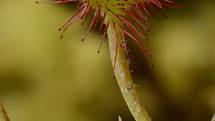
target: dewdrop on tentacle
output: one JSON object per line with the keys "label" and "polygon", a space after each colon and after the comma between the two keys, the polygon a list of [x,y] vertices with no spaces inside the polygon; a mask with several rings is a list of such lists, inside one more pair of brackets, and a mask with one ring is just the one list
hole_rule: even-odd
{"label": "dewdrop on tentacle", "polygon": [[[151,54],[143,42],[144,41],[148,40],[148,33],[152,28],[151,18],[154,17],[158,19],[167,18],[164,12],[166,8],[176,8],[180,6],[171,0],[54,0],[56,1],[44,2],[40,2],[36,1],[36,3],[43,3],[62,4],[69,3],[77,5],[77,9],[73,16],[72,16],[58,29],[61,33],[61,37],[62,39],[65,32],[73,23],[80,20],[83,26],[89,17],[93,15],[88,28],[86,32],[80,41],[84,41],[89,32],[94,28],[98,28],[98,33],[102,35],[102,38],[99,45],[98,54],[103,42],[105,39],[110,25],[114,25],[113,26],[115,33],[115,45],[116,47],[114,63],[114,67],[115,69],[115,64],[118,51],[118,45],[122,45],[125,51],[126,55],[128,55],[128,50],[126,42],[127,39],[134,42],[139,48],[148,60],[152,56]],[[117,37],[120,35],[122,36],[122,41]]]}

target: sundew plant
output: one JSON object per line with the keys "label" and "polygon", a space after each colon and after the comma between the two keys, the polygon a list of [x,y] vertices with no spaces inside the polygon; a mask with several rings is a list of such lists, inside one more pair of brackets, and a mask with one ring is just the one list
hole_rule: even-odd
{"label": "sundew plant", "polygon": [[[93,29],[97,27],[99,33],[102,37],[98,52],[99,54],[102,43],[107,39],[109,44],[109,50],[111,57],[114,75],[117,81],[120,88],[122,94],[127,105],[136,121],[151,121],[151,118],[145,110],[143,105],[141,104],[139,95],[135,88],[130,72],[128,60],[129,51],[127,46],[127,41],[131,41],[137,45],[142,52],[143,56],[147,58],[149,65],[154,66],[149,61],[152,56],[151,54],[143,42],[148,40],[148,34],[152,28],[151,18],[155,18],[160,19],[167,17],[163,12],[168,8],[177,8],[181,6],[175,2],[171,0],[58,0],[56,1],[36,1],[36,3],[66,4],[65,3],[78,5],[76,11],[59,29],[61,33],[61,38],[63,38],[65,32],[74,22],[81,21],[83,26],[89,19],[93,16],[91,20],[88,28],[86,34],[82,37],[81,41],[84,41],[89,32]],[[118,119],[121,120],[121,118]]]}

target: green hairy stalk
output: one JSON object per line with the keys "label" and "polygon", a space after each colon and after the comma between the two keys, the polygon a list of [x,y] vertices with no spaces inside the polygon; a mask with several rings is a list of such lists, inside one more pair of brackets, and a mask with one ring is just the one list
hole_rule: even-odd
{"label": "green hairy stalk", "polygon": [[211,121],[215,121],[215,112],[213,116],[213,117]]}
{"label": "green hairy stalk", "polygon": [[[114,67],[114,62],[114,61],[116,61],[115,64],[116,63],[114,71],[116,79],[120,88],[122,94],[127,104],[129,109],[134,117],[136,121],[151,121],[151,119],[145,110],[144,106],[141,104],[140,97],[135,88],[134,83],[132,79],[131,75],[127,61],[126,55],[123,47],[121,47],[119,43],[118,48],[118,53],[116,59],[116,60],[114,60],[115,57],[115,52],[116,48],[115,44],[116,44],[114,40],[115,40],[116,36],[113,28],[113,25],[111,25],[108,32],[108,36],[109,48],[112,61]],[[120,41],[122,38],[119,33],[118,38]]]}

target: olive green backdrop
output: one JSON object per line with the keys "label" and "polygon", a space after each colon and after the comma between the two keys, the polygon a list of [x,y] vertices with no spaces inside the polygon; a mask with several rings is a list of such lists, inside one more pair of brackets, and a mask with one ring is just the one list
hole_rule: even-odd
{"label": "olive green backdrop", "polygon": [[[101,53],[97,54],[98,45],[101,38],[95,31],[90,33],[85,42],[81,42],[80,39],[86,31],[87,26],[82,27],[79,22],[73,25],[65,34],[64,39],[59,39],[60,34],[57,30],[64,22],[67,18],[73,14],[75,9],[74,5],[58,5],[44,4],[36,5],[33,0],[0,0],[0,99],[4,104],[12,121],[117,121],[118,115],[122,115],[123,121],[133,121],[119,91],[116,81],[112,79],[112,70],[106,41],[102,47]],[[214,0],[185,0],[180,2],[185,6],[181,9],[168,10],[167,14],[169,19],[160,21],[154,20],[154,28],[150,34],[150,40],[147,44],[148,48],[152,51],[153,55],[152,61],[156,67],[150,69],[143,56],[133,43],[129,42],[131,53],[131,65],[135,82],[142,96],[143,102],[153,120],[154,121],[209,121],[215,111],[215,4]]]}

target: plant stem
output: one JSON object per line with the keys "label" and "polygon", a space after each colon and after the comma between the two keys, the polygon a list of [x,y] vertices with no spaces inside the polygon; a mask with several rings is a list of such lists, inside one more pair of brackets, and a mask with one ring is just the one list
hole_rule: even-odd
{"label": "plant stem", "polygon": [[10,121],[9,117],[2,103],[0,101],[0,111],[2,112],[4,121]]}
{"label": "plant stem", "polygon": [[[119,42],[118,47],[118,51],[117,56],[115,61],[116,48],[115,36],[115,31],[113,25],[114,24],[111,24],[108,30],[108,34],[109,48],[111,58],[113,66],[114,68],[114,62],[115,62],[115,66],[114,71],[116,79],[120,88],[122,94],[127,105],[129,109],[136,121],[151,121],[151,119],[145,110],[145,109],[141,103],[140,98],[140,97],[138,94],[136,89],[135,88],[133,80],[129,69],[129,65],[127,62],[127,60],[125,52],[123,47],[121,46],[120,46],[122,38],[122,36],[120,32],[117,33]],[[116,30],[117,32],[117,27]]]}
{"label": "plant stem", "polygon": [[213,116],[213,117],[211,121],[215,121],[215,112]]}

